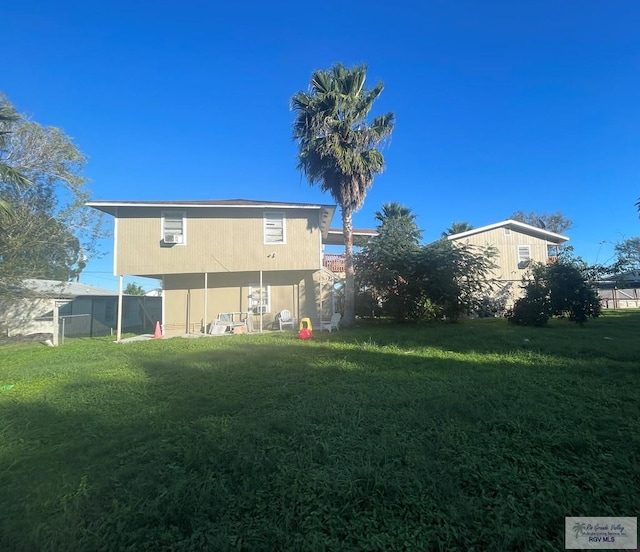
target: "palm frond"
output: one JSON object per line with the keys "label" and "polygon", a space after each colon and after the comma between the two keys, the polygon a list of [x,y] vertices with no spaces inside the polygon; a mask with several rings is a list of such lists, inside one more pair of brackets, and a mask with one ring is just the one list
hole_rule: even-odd
{"label": "palm frond", "polygon": [[3,163],[0,163],[0,183],[4,182],[13,184],[17,186],[26,187],[32,185],[32,182],[26,177],[18,171],[11,167]]}
{"label": "palm frond", "polygon": [[364,89],[367,67],[362,65],[347,69],[343,64],[337,64],[328,70],[318,70],[313,73],[308,92],[299,92],[292,97],[290,104],[295,116],[292,135],[299,145],[298,167],[312,184],[319,184],[337,200],[345,201],[356,209],[360,207],[375,175],[384,170],[384,159],[379,149],[383,140],[391,134],[395,120],[392,112],[376,117],[370,125],[366,120],[375,100],[383,90],[383,84],[379,83],[371,90]]}
{"label": "palm frond", "polygon": [[3,216],[11,216],[15,213],[14,212],[13,206],[9,202],[2,199],[0,199],[0,223]]}

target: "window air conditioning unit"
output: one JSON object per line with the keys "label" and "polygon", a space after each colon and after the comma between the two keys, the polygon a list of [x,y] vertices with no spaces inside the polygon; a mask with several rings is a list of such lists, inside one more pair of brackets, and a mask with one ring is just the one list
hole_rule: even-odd
{"label": "window air conditioning unit", "polygon": [[177,244],[182,243],[182,236],[178,234],[165,234],[164,237],[164,243],[171,244]]}

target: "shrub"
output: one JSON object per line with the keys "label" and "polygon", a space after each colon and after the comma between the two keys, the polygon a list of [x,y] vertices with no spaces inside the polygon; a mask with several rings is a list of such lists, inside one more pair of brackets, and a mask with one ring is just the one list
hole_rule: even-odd
{"label": "shrub", "polygon": [[505,315],[506,311],[507,299],[506,295],[486,295],[480,299],[475,314],[480,318],[500,317]]}
{"label": "shrub", "polygon": [[572,321],[582,324],[590,317],[599,317],[601,308],[599,299],[595,290],[586,279],[579,267],[575,263],[559,262],[546,267],[547,277],[551,295],[551,302],[553,313],[559,316],[566,316]]}
{"label": "shrub", "polygon": [[370,290],[361,290],[356,294],[355,301],[355,315],[361,318],[374,318],[382,315],[382,309],[378,300]]}
{"label": "shrub", "polygon": [[530,326],[544,326],[550,318],[552,313],[549,298],[541,295],[530,297],[526,296],[517,300],[511,310],[507,315],[509,322],[519,325]]}
{"label": "shrub", "polygon": [[601,312],[601,305],[595,289],[588,280],[589,267],[582,260],[561,256],[557,262],[550,265],[536,264],[531,267],[531,279],[524,282],[525,295],[517,301],[508,316],[509,321],[515,324],[540,326],[545,324],[551,316],[566,316],[572,321],[582,325],[590,317],[594,318],[599,316]]}
{"label": "shrub", "polygon": [[417,321],[438,320],[442,318],[443,314],[443,309],[432,301],[425,295],[418,300],[415,309],[415,318]]}

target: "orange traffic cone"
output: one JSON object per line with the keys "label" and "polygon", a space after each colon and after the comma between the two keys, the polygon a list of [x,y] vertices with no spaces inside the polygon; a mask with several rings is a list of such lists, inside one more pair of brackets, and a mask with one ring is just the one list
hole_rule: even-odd
{"label": "orange traffic cone", "polygon": [[162,338],[162,333],[159,321],[156,322],[156,323],[154,335],[154,339],[157,339]]}

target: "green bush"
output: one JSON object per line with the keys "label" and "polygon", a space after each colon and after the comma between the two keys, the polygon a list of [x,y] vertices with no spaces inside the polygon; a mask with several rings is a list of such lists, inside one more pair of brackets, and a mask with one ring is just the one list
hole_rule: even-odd
{"label": "green bush", "polygon": [[438,320],[442,318],[443,314],[443,309],[426,296],[423,296],[417,303],[415,310],[416,312],[416,320],[420,321],[433,320]]}
{"label": "green bush", "polygon": [[549,265],[536,264],[531,267],[531,278],[524,283],[525,296],[517,301],[507,317],[513,324],[539,326],[543,325],[553,316],[566,317],[570,320],[582,325],[590,318],[597,318],[601,313],[601,305],[595,288],[588,280],[589,267],[581,260],[566,256],[560,258],[557,262]]}
{"label": "green bush", "polygon": [[355,315],[361,318],[375,318],[381,316],[383,313],[379,301],[370,290],[360,290],[355,297]]}
{"label": "green bush", "polygon": [[475,314],[480,318],[485,318],[500,317],[505,315],[507,302],[507,295],[498,295],[492,296],[486,295],[481,298],[476,307]]}
{"label": "green bush", "polygon": [[582,324],[590,317],[599,317],[601,309],[600,302],[595,289],[587,281],[581,270],[574,263],[558,262],[546,267],[547,277],[549,284],[553,314],[560,316],[566,316],[572,321]]}
{"label": "green bush", "polygon": [[541,295],[536,296],[526,296],[517,300],[511,310],[507,315],[509,321],[514,324],[526,326],[544,326],[551,317],[551,305],[548,297]]}

